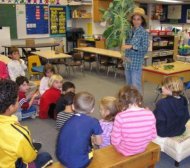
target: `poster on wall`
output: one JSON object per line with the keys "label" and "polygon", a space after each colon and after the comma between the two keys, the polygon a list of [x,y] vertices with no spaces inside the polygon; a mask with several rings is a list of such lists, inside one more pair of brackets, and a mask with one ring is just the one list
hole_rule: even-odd
{"label": "poster on wall", "polygon": [[50,34],[53,35],[61,35],[66,33],[66,7],[64,6],[50,6],[49,9],[49,14],[50,20],[49,18],[50,24]]}
{"label": "poster on wall", "polygon": [[26,24],[27,34],[48,34],[48,6],[46,5],[41,5],[27,4],[26,7]]}
{"label": "poster on wall", "polygon": [[181,19],[182,9],[182,5],[169,5],[168,8],[168,19]]}

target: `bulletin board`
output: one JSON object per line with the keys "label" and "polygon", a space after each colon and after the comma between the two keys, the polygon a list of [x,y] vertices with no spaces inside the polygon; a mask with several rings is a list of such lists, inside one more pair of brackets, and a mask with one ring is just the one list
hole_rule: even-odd
{"label": "bulletin board", "polygon": [[27,34],[48,34],[48,20],[49,16],[48,15],[48,5],[43,5],[37,4],[39,5],[33,4],[27,4],[26,7],[26,28]]}
{"label": "bulletin board", "polygon": [[50,35],[62,35],[66,33],[66,6],[50,6],[49,9],[49,17],[50,31]]}

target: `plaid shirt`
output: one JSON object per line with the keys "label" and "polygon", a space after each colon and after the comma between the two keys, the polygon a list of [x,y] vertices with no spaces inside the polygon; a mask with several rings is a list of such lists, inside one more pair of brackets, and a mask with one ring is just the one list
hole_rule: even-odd
{"label": "plaid shirt", "polygon": [[140,26],[140,27],[135,30],[131,30],[129,34],[129,38],[127,39],[126,44],[132,45],[133,46],[132,49],[126,50],[125,55],[129,60],[130,61],[126,63],[126,69],[134,70],[138,70],[141,69],[142,65],[144,61],[144,57],[148,50],[148,33],[144,28]]}

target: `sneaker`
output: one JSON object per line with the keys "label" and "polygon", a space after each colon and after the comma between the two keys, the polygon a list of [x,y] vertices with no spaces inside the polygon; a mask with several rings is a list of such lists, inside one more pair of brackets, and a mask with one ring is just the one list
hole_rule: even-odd
{"label": "sneaker", "polygon": [[36,117],[36,114],[34,114],[30,117],[33,119],[37,118]]}
{"label": "sneaker", "polygon": [[41,149],[42,145],[41,143],[37,142],[33,142],[33,144],[34,148],[38,151]]}

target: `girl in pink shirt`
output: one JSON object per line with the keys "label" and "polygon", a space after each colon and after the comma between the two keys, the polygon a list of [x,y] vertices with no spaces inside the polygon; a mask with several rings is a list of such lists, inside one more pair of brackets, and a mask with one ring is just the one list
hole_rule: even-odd
{"label": "girl in pink shirt", "polygon": [[101,127],[103,131],[102,136],[103,142],[100,146],[100,148],[110,145],[111,131],[112,133],[113,123],[114,119],[116,115],[119,111],[117,107],[116,98],[114,97],[108,96],[103,98],[102,98],[100,102],[100,111],[102,118],[99,122],[100,122]]}
{"label": "girl in pink shirt", "polygon": [[111,143],[115,146],[116,150],[126,156],[134,155],[139,153],[144,152],[147,146],[152,140],[156,138],[157,135],[156,130],[156,121],[152,111],[143,107],[143,99],[141,95],[138,91],[137,89],[132,86],[125,86],[119,91],[118,98],[119,104],[122,110],[122,112],[118,113],[115,118],[114,123],[113,130],[111,136]]}

